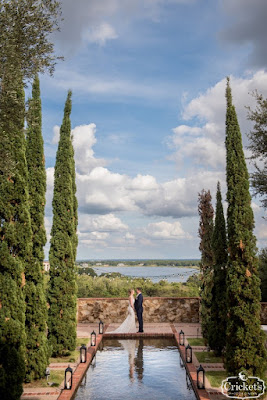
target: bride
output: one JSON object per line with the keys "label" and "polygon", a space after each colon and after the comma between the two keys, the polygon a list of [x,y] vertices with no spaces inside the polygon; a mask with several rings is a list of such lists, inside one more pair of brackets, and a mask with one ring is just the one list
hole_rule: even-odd
{"label": "bride", "polygon": [[107,333],[136,333],[135,317],[134,306],[134,290],[132,289],[130,290],[129,291],[129,302],[127,312],[127,317],[117,329],[113,331]]}

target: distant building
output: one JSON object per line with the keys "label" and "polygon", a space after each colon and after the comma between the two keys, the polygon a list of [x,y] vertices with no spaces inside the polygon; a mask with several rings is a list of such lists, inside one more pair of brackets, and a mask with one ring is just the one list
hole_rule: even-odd
{"label": "distant building", "polygon": [[97,266],[102,266],[102,263],[100,262],[95,264]]}
{"label": "distant building", "polygon": [[49,261],[44,261],[43,263],[44,271],[47,272],[50,270],[50,265]]}
{"label": "distant building", "polygon": [[119,263],[118,262],[117,267],[124,267],[126,265],[123,263]]}
{"label": "distant building", "polygon": [[82,263],[82,267],[84,268],[88,268],[88,263]]}

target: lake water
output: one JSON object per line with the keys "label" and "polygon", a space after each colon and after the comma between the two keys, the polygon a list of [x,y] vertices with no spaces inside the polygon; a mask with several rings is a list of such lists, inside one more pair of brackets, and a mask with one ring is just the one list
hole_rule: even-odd
{"label": "lake water", "polygon": [[106,273],[117,272],[124,275],[134,278],[147,278],[151,279],[154,283],[159,281],[165,279],[169,282],[186,282],[189,277],[195,273],[199,273],[199,269],[184,267],[168,267],[164,266],[160,267],[152,267],[148,266],[144,267],[136,266],[126,266],[122,267],[114,266],[105,267],[100,266],[98,267],[94,267],[95,272],[99,275]]}
{"label": "lake water", "polygon": [[120,340],[104,339],[100,350],[97,351],[95,365],[91,365],[88,370],[86,377],[77,392],[75,400],[134,400],[138,399],[149,400],[197,400],[180,359],[179,351],[173,339],[160,338],[158,339],[144,339],[140,338],[139,340]]}

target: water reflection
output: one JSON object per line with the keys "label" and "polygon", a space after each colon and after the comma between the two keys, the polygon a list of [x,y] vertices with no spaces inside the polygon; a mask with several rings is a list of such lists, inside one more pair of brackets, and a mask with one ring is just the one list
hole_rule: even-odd
{"label": "water reflection", "polygon": [[120,340],[110,339],[104,340],[102,351],[98,348],[97,357],[97,361],[95,368],[91,365],[88,370],[86,377],[78,391],[75,398],[77,400],[136,400],[137,398],[151,400],[196,400],[195,394],[192,388],[191,383],[186,374],[186,370],[179,365],[179,352],[175,343],[172,339],[153,339],[141,338],[138,340]]}
{"label": "water reflection", "polygon": [[144,343],[142,338],[140,338],[139,341],[137,352],[137,354],[134,361],[135,366],[135,370],[137,377],[138,381],[140,381],[140,383],[143,379],[144,370],[144,366],[143,353]]}

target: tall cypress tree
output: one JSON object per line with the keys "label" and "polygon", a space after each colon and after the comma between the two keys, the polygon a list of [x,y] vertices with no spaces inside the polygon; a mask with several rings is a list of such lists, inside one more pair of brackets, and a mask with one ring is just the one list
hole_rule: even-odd
{"label": "tall cypress tree", "polygon": [[42,132],[42,126],[41,103],[39,81],[38,76],[36,76],[32,88],[32,98],[29,102],[29,106],[27,116],[28,128],[27,126],[26,155],[29,175],[28,176],[29,198],[31,220],[32,232],[32,257],[26,269],[25,299],[26,303],[26,380],[29,381],[43,377],[49,361],[47,336],[46,335],[47,309],[46,298],[44,284],[44,272],[43,268],[44,252],[43,248],[46,242],[46,236],[44,224],[45,193],[46,191],[46,176]]}
{"label": "tall cypress tree", "polygon": [[67,350],[71,350],[75,349],[76,343],[76,295],[77,291],[76,284],[76,272],[74,260],[73,237],[74,239],[74,213],[73,206],[74,202],[73,187],[73,150],[71,140],[71,123],[70,119],[71,107],[71,93],[69,91],[65,105],[63,122],[60,131],[60,138],[56,158],[54,177],[53,216],[53,223],[51,233],[51,244],[49,256],[50,264],[50,277],[48,295],[49,307],[49,317],[48,321],[49,333],[48,337],[53,350],[53,355],[63,354]]}
{"label": "tall cypress tree", "polygon": [[[71,160],[72,166],[71,164],[72,170],[72,183],[73,203],[73,236],[72,240],[73,244],[73,254],[74,262],[76,261],[76,257],[78,242],[77,228],[78,224],[78,203],[76,195],[76,189],[77,191],[76,184],[75,164],[74,153],[73,145],[71,142],[71,153],[72,155]],[[71,135],[71,139],[72,141],[72,137]]]}
{"label": "tall cypress tree", "polygon": [[266,367],[266,351],[264,347],[264,334],[261,330],[260,321],[260,281],[258,275],[258,261],[256,255],[256,239],[253,234],[254,218],[251,206],[251,197],[249,191],[249,177],[242,145],[242,139],[235,108],[232,102],[231,90],[228,77],[226,91],[227,110],[226,115],[226,151],[227,199],[228,203],[227,216],[229,260],[227,270],[227,296],[228,304],[227,337],[225,363],[227,370],[230,374],[235,374],[244,369],[253,375],[262,376]]}
{"label": "tall cypress tree", "polygon": [[11,163],[5,169],[0,172],[0,260],[0,369],[0,400],[18,400],[22,392],[22,382],[24,378],[25,370],[24,362],[25,356],[25,305],[23,289],[25,282],[25,268],[30,259],[31,249],[31,229],[28,199],[27,179],[28,175],[25,154],[24,118],[25,114],[24,93],[22,74],[18,74],[14,59],[14,68],[10,67],[1,82],[0,103],[0,124],[1,148],[5,150]]}
{"label": "tall cypress tree", "polygon": [[208,342],[210,326],[210,319],[212,295],[213,279],[213,251],[212,247],[213,221],[214,212],[211,201],[212,199],[210,191],[201,190],[203,191],[199,195],[199,201],[198,210],[200,218],[199,229],[200,244],[199,249],[201,252],[201,258],[200,269],[202,274],[201,277],[201,315],[202,335]]}
{"label": "tall cypress tree", "polygon": [[209,337],[208,341],[210,346],[214,351],[216,355],[221,355],[226,343],[225,335],[227,314],[225,309],[226,299],[226,268],[228,259],[227,246],[226,227],[223,209],[220,183],[218,182],[217,186],[215,222],[212,240],[212,245],[214,257],[214,264],[213,271],[214,269],[212,294],[211,311]]}

